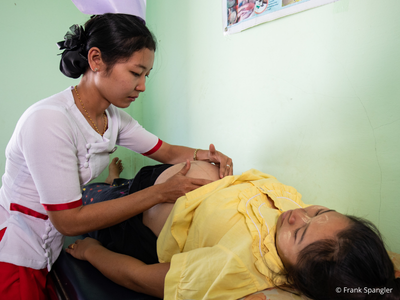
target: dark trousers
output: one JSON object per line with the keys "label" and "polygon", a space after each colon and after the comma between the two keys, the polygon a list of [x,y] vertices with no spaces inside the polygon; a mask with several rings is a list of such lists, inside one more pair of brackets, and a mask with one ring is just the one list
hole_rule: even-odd
{"label": "dark trousers", "polygon": [[[142,223],[142,213],[123,222],[104,229],[88,233],[89,236],[98,240],[108,249],[115,252],[128,255],[136,258],[147,264],[151,264],[158,263],[158,259],[156,249],[157,238],[151,230]],[[125,179],[119,178],[115,180],[112,185],[104,183],[93,183],[85,186],[82,193],[83,205],[87,205],[118,198],[131,194],[146,188],[152,186],[160,174],[172,165],[166,164],[150,166],[143,167],[133,179]]]}

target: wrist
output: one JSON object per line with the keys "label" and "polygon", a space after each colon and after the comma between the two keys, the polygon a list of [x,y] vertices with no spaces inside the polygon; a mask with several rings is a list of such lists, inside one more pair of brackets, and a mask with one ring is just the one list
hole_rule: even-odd
{"label": "wrist", "polygon": [[150,201],[152,201],[153,202],[151,206],[152,207],[155,205],[162,203],[164,203],[166,198],[163,193],[165,189],[163,186],[165,186],[166,183],[164,182],[153,185],[154,186],[150,187],[153,191],[153,196]]}
{"label": "wrist", "polygon": [[91,262],[90,260],[96,258],[98,254],[102,252],[105,248],[100,244],[92,244],[84,251],[83,256],[85,260]]}
{"label": "wrist", "polygon": [[209,161],[208,155],[208,151],[207,150],[197,149],[194,151],[193,160],[196,161]]}
{"label": "wrist", "polygon": [[196,149],[194,152],[193,157],[193,161],[195,161],[199,160],[197,154],[198,156],[198,151],[200,151],[200,149]]}

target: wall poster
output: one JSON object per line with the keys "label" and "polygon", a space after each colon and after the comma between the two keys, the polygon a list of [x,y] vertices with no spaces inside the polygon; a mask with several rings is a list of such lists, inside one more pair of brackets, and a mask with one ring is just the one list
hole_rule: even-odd
{"label": "wall poster", "polygon": [[334,2],[339,0],[222,0],[223,10],[223,15],[224,33],[225,35],[239,32],[251,27],[279,18],[329,3]]}

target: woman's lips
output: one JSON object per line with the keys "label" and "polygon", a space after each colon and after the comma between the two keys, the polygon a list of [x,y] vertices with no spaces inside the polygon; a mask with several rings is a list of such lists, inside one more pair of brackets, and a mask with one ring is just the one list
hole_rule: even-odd
{"label": "woman's lips", "polygon": [[133,102],[136,100],[137,96],[133,96],[135,97],[128,97],[129,100]]}

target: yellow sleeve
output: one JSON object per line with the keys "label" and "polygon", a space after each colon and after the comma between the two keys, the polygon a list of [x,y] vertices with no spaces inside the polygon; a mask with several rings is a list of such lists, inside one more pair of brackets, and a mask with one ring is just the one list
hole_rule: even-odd
{"label": "yellow sleeve", "polygon": [[196,249],[188,252],[177,254],[172,257],[171,266],[169,271],[166,276],[165,282],[164,299],[219,299],[223,300],[230,299],[237,299],[249,294],[257,291],[256,280],[239,257],[228,249],[217,244],[216,246]]}

